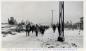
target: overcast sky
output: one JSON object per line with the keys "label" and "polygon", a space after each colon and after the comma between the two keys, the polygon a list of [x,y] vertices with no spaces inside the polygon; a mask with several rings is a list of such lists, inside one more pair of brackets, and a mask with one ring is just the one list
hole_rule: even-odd
{"label": "overcast sky", "polygon": [[[56,23],[57,22],[59,18],[58,19],[59,13],[58,9],[59,10],[58,2],[57,1],[53,1],[41,2],[36,1],[32,2],[29,1],[25,2],[27,1],[23,2],[2,2],[2,19],[1,17],[2,22],[7,22],[7,21],[9,17],[14,17],[17,21],[21,22],[19,21],[24,20],[25,21],[26,20],[34,22],[32,23],[46,24],[50,24],[51,23],[52,13],[51,15],[51,10],[55,10],[53,12],[54,23]],[[80,20],[78,19],[81,17],[83,17],[83,2],[81,1],[67,1],[65,2],[64,3],[64,9],[65,21],[70,21],[70,20],[74,23]]]}

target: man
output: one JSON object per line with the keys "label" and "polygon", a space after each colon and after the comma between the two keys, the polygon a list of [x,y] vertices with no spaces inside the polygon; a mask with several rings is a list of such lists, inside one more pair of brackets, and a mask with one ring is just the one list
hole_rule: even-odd
{"label": "man", "polygon": [[26,37],[30,35],[29,34],[31,28],[30,23],[26,25]]}
{"label": "man", "polygon": [[40,26],[40,31],[43,35],[45,31],[45,27],[44,26]]}
{"label": "man", "polygon": [[37,24],[36,23],[35,30],[36,36],[38,36],[38,32],[39,28]]}
{"label": "man", "polygon": [[55,34],[56,26],[55,24],[54,24],[52,25],[53,31]]}
{"label": "man", "polygon": [[33,25],[31,26],[32,34],[35,29],[35,25]]}

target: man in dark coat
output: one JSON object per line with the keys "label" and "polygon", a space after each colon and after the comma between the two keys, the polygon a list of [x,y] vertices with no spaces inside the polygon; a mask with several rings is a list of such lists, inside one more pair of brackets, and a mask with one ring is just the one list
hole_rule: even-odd
{"label": "man in dark coat", "polygon": [[36,23],[35,30],[36,36],[38,36],[39,27]]}
{"label": "man in dark coat", "polygon": [[40,31],[43,35],[45,31],[45,27],[44,26],[40,26]]}
{"label": "man in dark coat", "polygon": [[56,29],[56,25],[54,24],[52,25],[53,31],[54,33]]}
{"label": "man in dark coat", "polygon": [[30,24],[27,24],[26,27],[26,36],[29,36],[29,32],[32,30],[30,30],[31,28]]}
{"label": "man in dark coat", "polygon": [[32,25],[31,28],[32,34],[35,29],[35,25]]}

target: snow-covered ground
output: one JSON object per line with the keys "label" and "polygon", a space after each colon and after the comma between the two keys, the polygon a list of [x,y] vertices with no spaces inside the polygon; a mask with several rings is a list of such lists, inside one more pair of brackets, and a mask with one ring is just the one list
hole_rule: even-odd
{"label": "snow-covered ground", "polygon": [[83,47],[83,31],[79,30],[71,30],[65,29],[64,33],[65,39],[65,40],[66,41],[62,42],[57,41],[58,36],[59,36],[57,28],[54,34],[52,28],[49,28],[49,29],[45,31],[44,35],[43,35],[39,33],[38,37],[36,37],[34,32],[32,32],[34,33],[30,32],[30,36],[26,37],[26,32],[20,32],[22,33],[15,32],[15,35],[7,34],[6,37],[2,37],[2,47],[5,48],[78,48],[76,47],[81,48]]}

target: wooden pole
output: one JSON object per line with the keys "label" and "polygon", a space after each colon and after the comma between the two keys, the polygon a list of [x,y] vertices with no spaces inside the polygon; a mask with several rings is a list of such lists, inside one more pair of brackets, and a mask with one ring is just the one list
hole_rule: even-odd
{"label": "wooden pole", "polygon": [[58,25],[59,30],[57,31],[59,31],[59,35],[58,40],[59,41],[63,42],[64,40],[64,1],[59,1],[59,27]]}
{"label": "wooden pole", "polygon": [[51,10],[52,14],[51,25],[53,25],[53,10]]}

